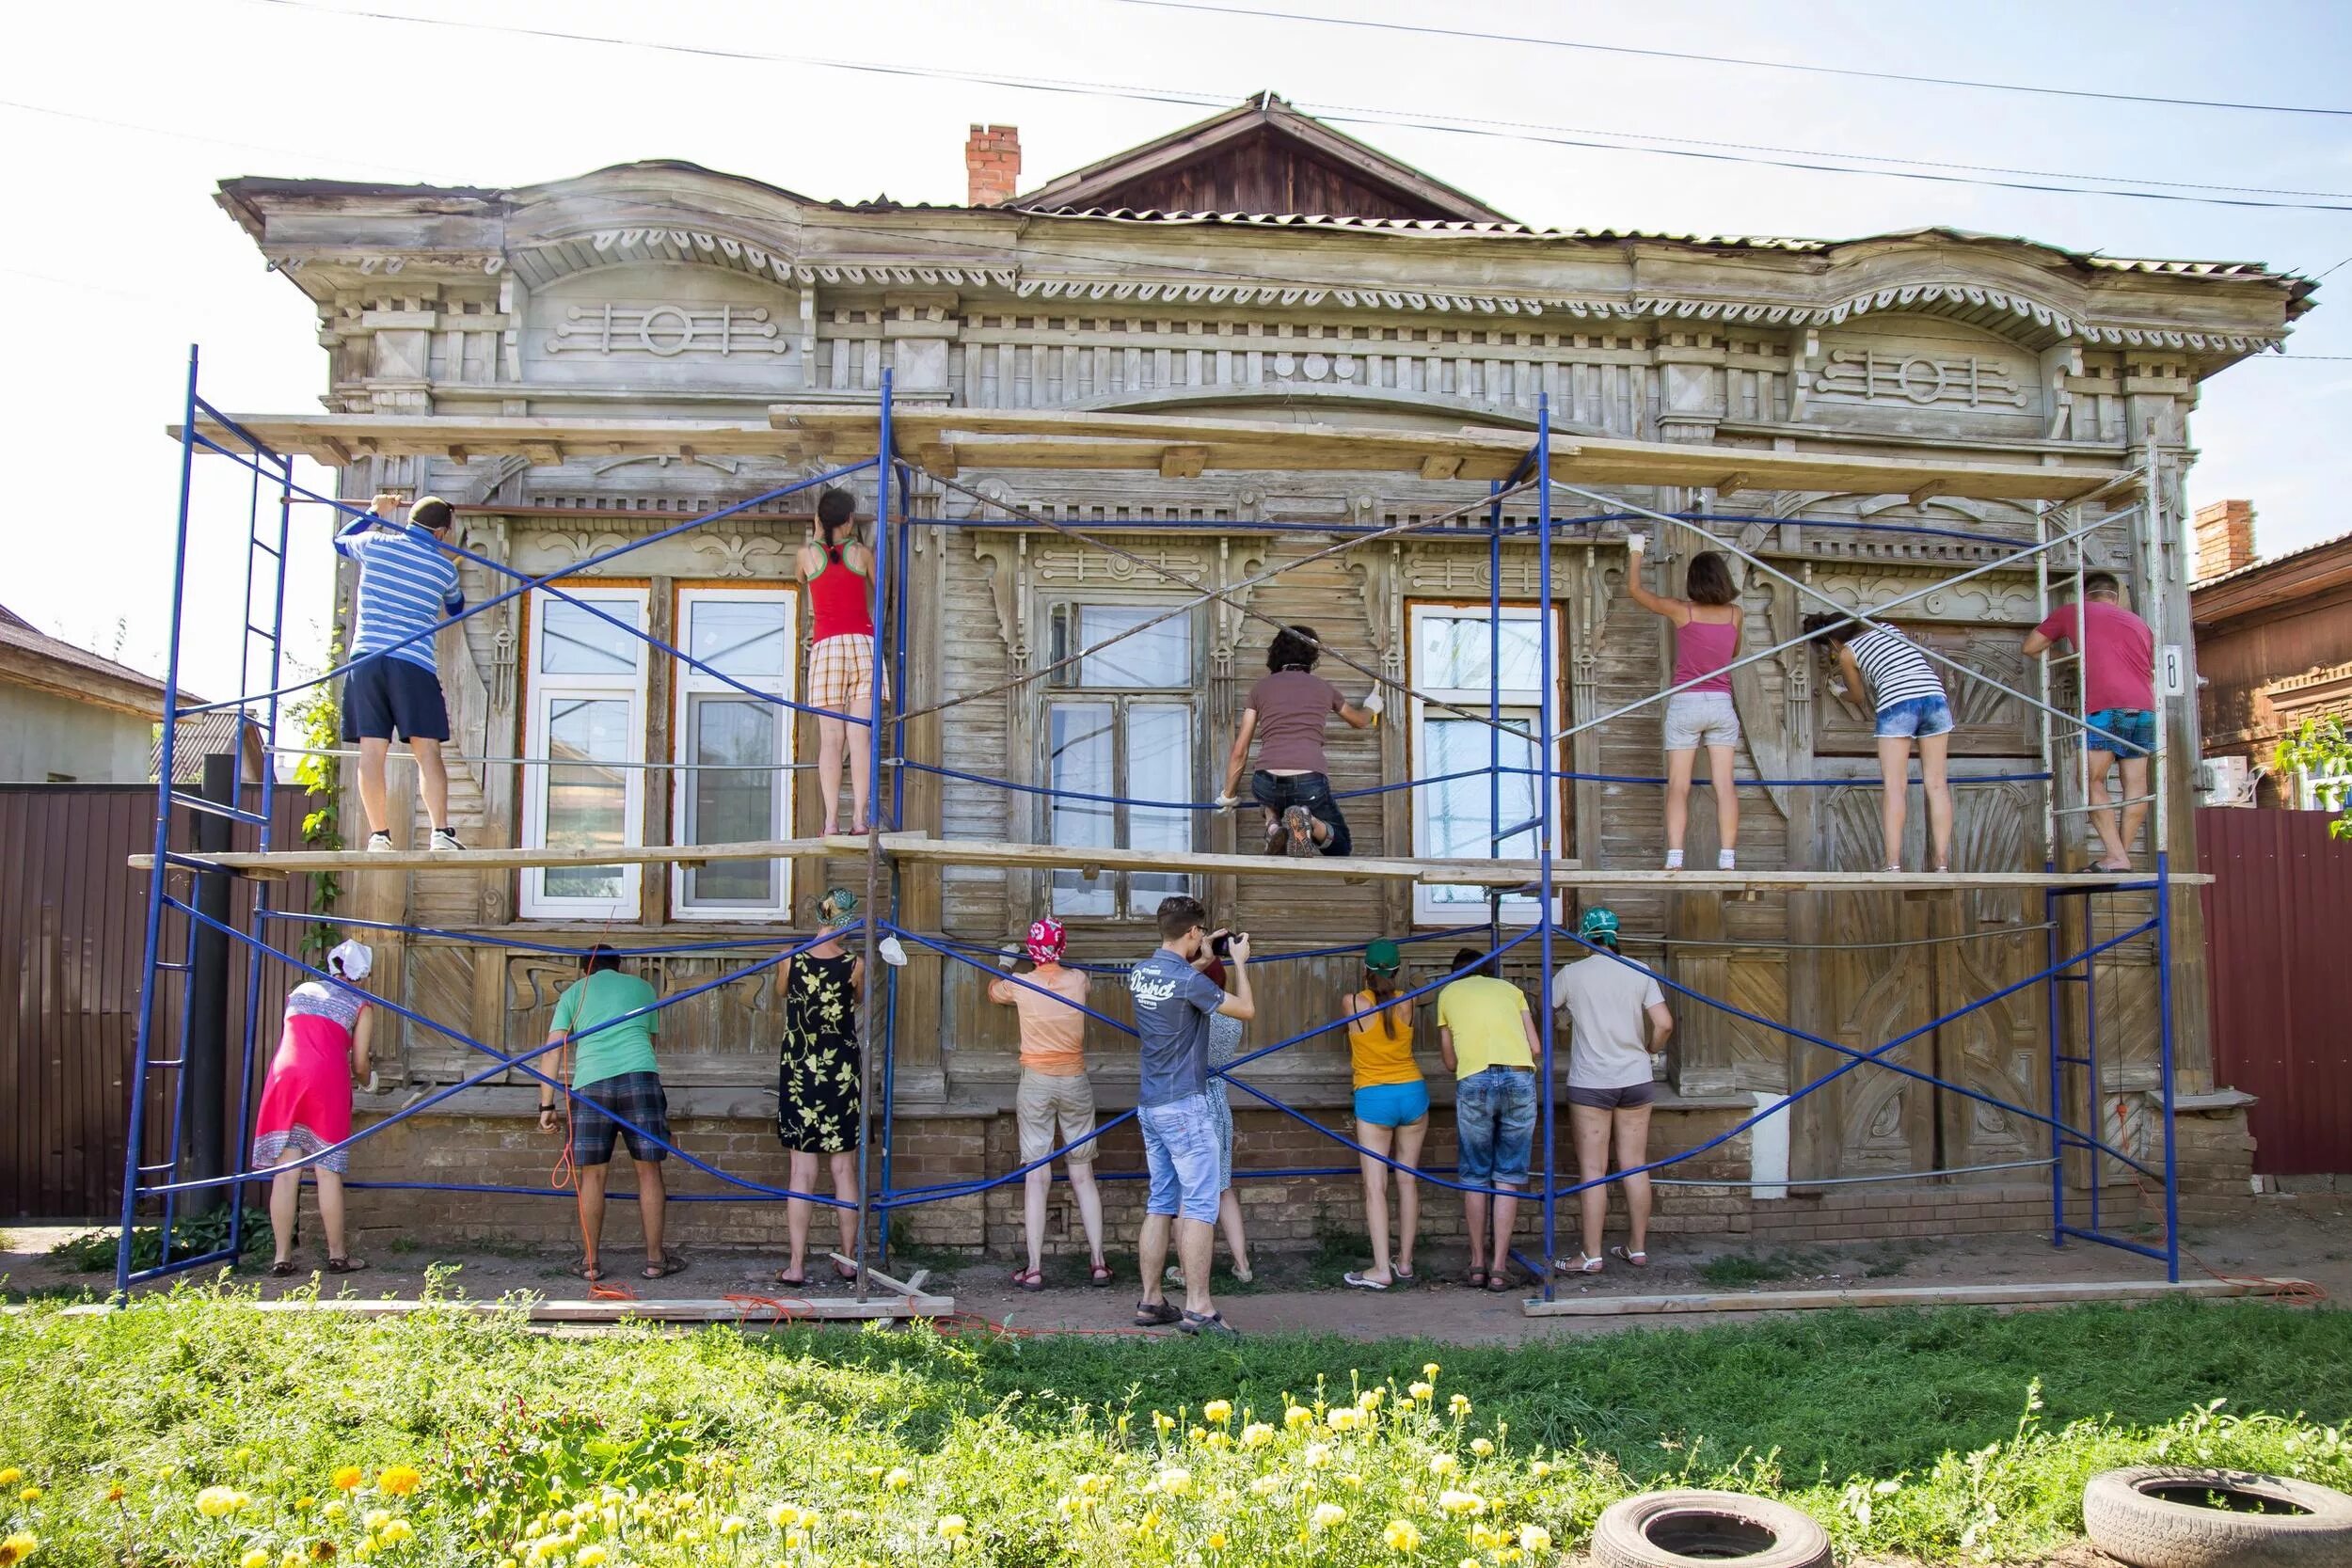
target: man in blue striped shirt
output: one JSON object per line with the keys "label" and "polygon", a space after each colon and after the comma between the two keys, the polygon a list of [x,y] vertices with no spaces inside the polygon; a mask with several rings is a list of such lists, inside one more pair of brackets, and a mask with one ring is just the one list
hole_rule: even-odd
{"label": "man in blue striped shirt", "polygon": [[405,739],[418,765],[420,786],[432,826],[432,850],[461,849],[448,820],[448,778],[440,744],[451,736],[450,721],[435,661],[434,634],[440,620],[462,611],[465,602],[454,564],[439,546],[454,517],[450,502],[428,495],[413,504],[407,526],[393,520],[398,498],[379,493],[369,515],[358,518],[334,540],[337,552],[359,564],[351,659],[342,699],[342,737],[360,749],[359,794],[370,830],[368,850],[387,853],[396,848],[389,832],[387,768],[389,745],[395,736]]}

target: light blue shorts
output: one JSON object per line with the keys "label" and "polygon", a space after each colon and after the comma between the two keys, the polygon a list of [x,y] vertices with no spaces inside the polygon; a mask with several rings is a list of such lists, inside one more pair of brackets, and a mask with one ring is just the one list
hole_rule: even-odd
{"label": "light blue shorts", "polygon": [[1457,1082],[1455,1101],[1458,1141],[1457,1173],[1463,1182],[1476,1186],[1519,1187],[1528,1180],[1538,1110],[1533,1071],[1491,1067]]}
{"label": "light blue shorts", "polygon": [[1147,1160],[1148,1179],[1147,1215],[1179,1216],[1215,1225],[1220,1210],[1219,1156],[1213,1109],[1205,1093],[1161,1105],[1137,1109]]}
{"label": "light blue shorts", "polygon": [[1354,1116],[1359,1122],[1387,1128],[1407,1126],[1428,1116],[1431,1103],[1424,1080],[1416,1079],[1410,1082],[1363,1086],[1354,1090]]}
{"label": "light blue shorts", "polygon": [[1947,699],[1942,696],[1905,699],[1877,710],[1875,732],[1877,738],[1932,737],[1948,734],[1956,725]]}

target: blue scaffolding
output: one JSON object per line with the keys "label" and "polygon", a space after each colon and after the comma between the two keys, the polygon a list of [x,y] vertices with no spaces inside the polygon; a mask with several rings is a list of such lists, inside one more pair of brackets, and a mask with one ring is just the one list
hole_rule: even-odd
{"label": "blue scaffolding", "polygon": [[[430,928],[278,908],[262,879],[242,929],[204,912],[174,881],[224,868],[258,869],[251,856],[227,858],[175,847],[170,840],[175,811],[212,812],[248,831],[256,857],[285,857],[274,840],[275,761],[286,701],[343,673],[286,682],[282,649],[291,508],[319,502],[355,517],[364,509],[297,484],[293,461],[199,395],[197,351],[189,352],[174,546],[170,638],[117,1269],[118,1296],[138,1283],[234,1259],[243,1245],[242,1205],[232,1201],[225,1243],[199,1253],[175,1251],[174,1223],[187,1194],[226,1191],[273,1178],[284,1167],[252,1168],[247,1132],[263,1047],[261,974],[265,961],[302,976],[329,978],[276,929],[306,924],[446,936]],[[1248,1051],[1215,1075],[1353,1153],[1409,1177],[1464,1193],[1541,1199],[1541,1259],[1519,1259],[1551,1297],[1560,1203],[1593,1187],[1671,1169],[1733,1140],[1827,1085],[1865,1067],[1885,1070],[1998,1110],[2048,1132],[2047,1156],[1996,1165],[1862,1178],[1788,1178],[1788,1185],[1829,1186],[1842,1180],[1920,1180],[2047,1165],[2051,1181],[2051,1240],[2105,1245],[2162,1261],[2169,1280],[2179,1279],[2170,896],[2166,788],[2154,775],[2154,873],[2147,877],[2070,875],[2058,871],[2061,807],[2057,747],[2065,735],[2104,734],[2055,705],[2045,665],[2040,698],[1998,688],[2039,712],[2042,748],[2040,770],[1954,776],[1955,785],[2038,782],[2047,785],[2042,871],[2047,959],[2039,970],[1867,1050],[1763,1016],[1657,974],[1659,984],[1692,1002],[1844,1059],[1752,1115],[1692,1147],[1597,1180],[1564,1181],[1557,1167],[1553,1008],[1539,1007],[1541,1185],[1539,1194],[1467,1182],[1440,1166],[1411,1167],[1357,1143],[1238,1074],[1248,1063],[1374,1015],[1378,1007]],[[986,525],[913,514],[915,478],[924,471],[896,450],[891,374],[883,371],[876,412],[878,439],[872,453],[589,556],[561,571],[533,576],[453,545],[451,553],[512,584],[442,623],[445,626],[525,594],[542,591],[761,701],[798,711],[822,711],[747,685],[566,591],[562,582],[649,545],[794,494],[872,472],[877,499],[871,605],[880,663],[889,673],[873,719],[829,714],[865,728],[870,831],[862,840],[793,841],[781,853],[829,847],[866,854],[866,895],[858,929],[870,979],[863,1008],[860,1187],[855,1204],[726,1173],[663,1141],[663,1148],[728,1189],[672,1196],[672,1202],[771,1202],[798,1198],[821,1207],[855,1208],[860,1296],[890,1215],[900,1209],[970,1196],[1022,1180],[1065,1156],[1069,1148],[993,1177],[912,1187],[897,1185],[892,1162],[898,969],[878,962],[887,938],[1028,987],[1019,975],[1000,975],[995,945],[900,925],[900,862],[889,839],[902,825],[910,770],[1035,795],[1070,795],[907,756],[908,721],[954,704],[913,708],[907,658],[909,594],[901,591],[913,529]],[[1661,785],[1662,777],[1585,773],[1562,766],[1562,746],[1570,736],[1671,695],[1671,687],[1629,706],[1564,725],[1558,711],[1560,651],[1553,646],[1554,544],[1602,524],[1633,521],[1684,531],[1834,609],[1824,594],[1711,531],[1709,525],[1773,520],[1699,511],[1656,512],[1555,478],[1549,401],[1538,398],[1532,442],[1509,478],[1459,512],[1486,514],[1484,528],[1450,520],[1455,514],[1372,530],[1273,524],[1337,541],[1315,557],[1375,540],[1438,531],[1450,538],[1486,538],[1492,689],[1486,713],[1451,709],[1485,722],[1489,736],[1487,767],[1342,792],[1341,798],[1385,795],[1483,775],[1488,780],[1488,859],[1507,861],[1503,847],[1533,833],[1532,920],[1506,939],[1500,885],[1489,891],[1495,953],[1529,946],[1548,977],[1564,948],[1629,961],[1581,938],[1560,918],[1565,878],[1554,869],[1564,815],[1563,784],[1587,780]],[[183,705],[179,690],[196,457],[224,457],[248,473],[240,697],[208,705]],[[2156,1164],[2117,1145],[2103,1131],[2098,958],[2143,938],[2153,937],[2159,1029],[2162,1157]],[[231,1169],[220,1174],[189,1174],[184,1138],[191,1009],[184,1004],[198,942],[207,933],[238,942],[247,953],[243,1038],[235,1043],[237,1125],[226,1139]],[[2042,985],[2045,990],[2050,1105],[2046,1114],[1893,1058],[1936,1029]],[[2032,562],[2044,611],[2069,561],[2079,604],[2089,541],[2101,529],[2156,515],[2153,454],[2136,477],[2150,497],[2145,505],[2083,524],[2079,512],[2093,497],[2042,510],[2035,543],[1917,525],[1807,520],[1806,524],[1971,540],[2010,552],[1865,612],[1845,611],[1866,622],[1954,581]],[[232,709],[257,732],[271,765],[252,807],[185,794],[174,784],[178,721],[186,714]],[[1538,721],[1534,735],[1506,722],[1500,691],[1503,548],[1507,537],[1536,548]],[[555,1046],[543,1044],[508,1053],[390,999],[371,997],[389,1013],[485,1058],[480,1069],[437,1087],[324,1152],[335,1152],[515,1071],[557,1093],[574,1094],[538,1060]],[[746,962],[663,999],[650,1012],[771,969],[828,938],[780,934],[625,949],[629,954],[741,953]],[[2134,1177],[2162,1182],[2165,1229],[2160,1246],[2120,1235],[2101,1209],[2102,1178],[2111,1160]],[[999,511],[1020,526],[1048,530],[1122,555],[1117,546],[952,481],[930,475],[944,489]],[[351,1181],[353,1187],[565,1196],[563,1188],[431,1181]],[[2145,918],[2124,914],[2104,934],[2089,914],[2102,895],[2152,894]],[[134,1268],[134,1227],[149,1204],[161,1221],[159,1260]],[[1235,1171],[1236,1181],[1353,1175],[1356,1164]],[[1234,588],[1205,589],[1154,567],[1194,595],[1184,608],[1224,602],[1260,622],[1274,619],[1234,601]],[[1533,782],[1535,813],[1505,826],[1503,785],[1512,777]],[[2067,1159],[2080,1155],[2089,1195],[2085,1224],[2074,1224],[2069,1206]],[[2144,522],[2135,531],[2144,582],[2159,592],[2164,578]],[[2066,899],[2083,900],[2083,943],[2070,953],[2059,938]],[[469,935],[468,941],[544,955],[585,950],[509,938]],[[1361,944],[1259,955],[1257,962],[1281,962],[1360,950]],[[1597,504],[1602,510],[1573,517],[1555,516],[1554,491]],[[1740,787],[1828,787],[1850,780],[1755,779]],[[699,859],[711,847],[674,846],[637,858]],[[2080,1037],[2068,1026],[2063,988],[2079,987]],[[1506,523],[1504,503],[1532,499],[1533,523]],[[1532,753],[1533,767],[1503,760],[1505,732]],[[1403,696],[1411,689],[1348,658],[1339,659]],[[1135,800],[1126,803],[1200,812],[1217,802]],[[1398,996],[1410,1002],[1459,976],[1441,974]],[[1739,657],[1750,664],[1794,647],[1802,638]],[[1460,927],[1417,933],[1406,942],[1459,939]],[[1070,656],[1076,659],[1144,628],[1135,626]],[[1966,677],[1999,687],[1981,673],[1928,653]],[[159,1050],[177,998],[176,1042]],[[1722,880],[1692,873],[1682,885],[1703,890]],[[1133,1035],[1120,1022],[1089,1008],[1096,1022]],[[1571,879],[1580,886],[1607,885],[1607,872]],[[1134,1117],[1133,1109],[1106,1120],[1095,1136]],[[435,858],[461,870],[465,851]],[[1348,862],[1330,863],[1330,875],[1349,875]],[[2163,768],[2162,701],[2156,767]],[[1835,892],[1835,875],[1811,879]],[[1136,1179],[1135,1173],[1103,1173],[1104,1180]]]}

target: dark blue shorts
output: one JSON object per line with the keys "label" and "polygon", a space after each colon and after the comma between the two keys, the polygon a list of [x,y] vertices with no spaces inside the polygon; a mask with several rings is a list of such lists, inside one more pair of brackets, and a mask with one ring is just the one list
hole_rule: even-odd
{"label": "dark blue shorts", "polygon": [[342,737],[348,742],[366,738],[447,741],[452,735],[444,694],[435,672],[408,659],[378,655],[354,666],[345,677],[342,698]]}
{"label": "dark blue shorts", "polygon": [[[671,1141],[665,1090],[657,1073],[634,1071],[576,1086],[577,1099],[572,1101],[571,1156],[575,1164],[584,1167],[610,1163],[617,1141],[625,1141],[632,1160],[660,1163],[667,1158],[666,1144]],[[622,1119],[634,1126],[621,1126]]]}

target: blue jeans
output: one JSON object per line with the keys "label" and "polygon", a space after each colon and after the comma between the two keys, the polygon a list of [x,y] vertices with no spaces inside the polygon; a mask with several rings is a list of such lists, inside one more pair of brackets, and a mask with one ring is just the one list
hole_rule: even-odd
{"label": "blue jeans", "polygon": [[2091,751],[2107,752],[2126,759],[2152,754],[2155,742],[2155,724],[2153,711],[2109,708],[2088,715],[2090,730],[2084,735],[2085,745]]}
{"label": "blue jeans", "polygon": [[1879,709],[1876,715],[1875,734],[1878,738],[1932,737],[1948,734],[1955,726],[1955,721],[1947,697],[1936,696],[1906,699]]}
{"label": "blue jeans", "polygon": [[1215,1225],[1220,1210],[1219,1153],[1208,1094],[1200,1094],[1161,1105],[1138,1108],[1137,1118],[1142,1132],[1148,1168],[1147,1215],[1179,1216]]}
{"label": "blue jeans", "polygon": [[1327,774],[1317,773],[1278,775],[1258,769],[1251,777],[1251,794],[1256,802],[1274,815],[1278,822],[1289,805],[1304,806],[1312,816],[1328,827],[1328,839],[1317,848],[1325,856],[1345,856],[1352,852],[1352,836],[1330,791]]}
{"label": "blue jeans", "polygon": [[1537,1114],[1534,1075],[1532,1070],[1491,1067],[1458,1081],[1455,1101],[1458,1147],[1458,1174],[1463,1182],[1483,1186],[1511,1187],[1524,1184],[1529,1175]]}

